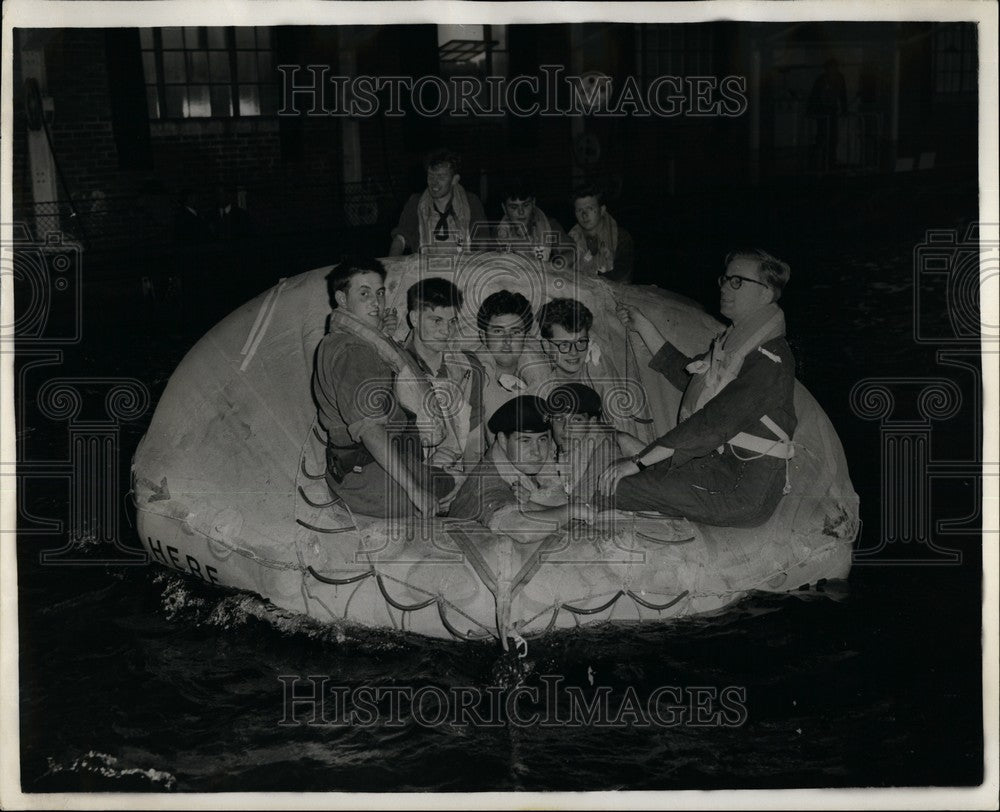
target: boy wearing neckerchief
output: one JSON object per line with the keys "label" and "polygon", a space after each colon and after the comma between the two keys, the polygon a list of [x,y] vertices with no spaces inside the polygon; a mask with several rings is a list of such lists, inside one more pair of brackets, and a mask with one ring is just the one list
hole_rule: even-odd
{"label": "boy wearing neckerchief", "polygon": [[459,175],[460,159],[456,153],[442,148],[429,154],[425,160],[427,187],[422,193],[411,195],[403,209],[397,227],[393,230],[389,256],[402,256],[405,252],[416,253],[423,247],[440,249],[469,250],[473,248],[471,237],[477,224],[486,220],[482,204],[476,195],[465,190],[461,184]]}
{"label": "boy wearing neckerchief", "polygon": [[503,216],[496,230],[496,238],[502,250],[527,252],[539,260],[550,261],[552,247],[571,244],[565,232],[557,221],[549,217],[537,206],[533,187],[523,178],[515,177],[507,181],[502,200]]}
{"label": "boy wearing neckerchief", "polygon": [[617,223],[605,206],[602,191],[593,184],[576,189],[573,195],[573,203],[577,224],[570,230],[569,234],[576,246],[576,267],[585,276],[596,276],[612,281],[627,283],[631,281],[634,262],[634,247],[631,235]]}
{"label": "boy wearing neckerchief", "polygon": [[535,396],[521,395],[503,404],[489,419],[489,430],[497,437],[479,464],[465,481],[451,505],[450,517],[475,520],[495,533],[503,534],[523,543],[539,541],[576,518],[592,525],[597,515],[593,508],[577,499],[557,506],[540,505],[534,497],[543,487],[538,476],[551,459],[553,446],[544,402]]}

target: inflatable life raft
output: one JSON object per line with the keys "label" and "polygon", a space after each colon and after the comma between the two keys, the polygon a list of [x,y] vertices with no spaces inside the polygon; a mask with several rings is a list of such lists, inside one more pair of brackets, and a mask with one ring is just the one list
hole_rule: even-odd
{"label": "inflatable life raft", "polygon": [[[440,519],[394,523],[353,515],[331,497],[323,478],[325,442],[309,387],[315,353],[330,311],[325,278],[329,267],[286,279],[229,315],[198,342],[172,375],[132,464],[138,530],[151,560],[208,582],[257,593],[278,607],[332,623],[347,623],[464,639],[527,637],[588,623],[654,621],[717,610],[754,590],[790,591],[823,579],[845,578],[858,525],[858,498],[851,485],[841,444],[826,415],[801,384],[796,384],[796,453],[789,466],[790,490],[766,525],[751,529],[709,527],[653,515],[622,515],[601,530],[574,526],[534,544],[518,543],[469,522]],[[522,291],[536,308],[552,297],[571,296],[582,300],[596,316],[587,368],[593,379],[606,382],[605,405],[638,436],[650,439],[674,426],[681,393],[647,367],[649,353],[626,335],[613,310],[619,300],[640,306],[682,351],[693,354],[704,349],[722,326],[691,302],[652,287],[627,286],[574,277],[572,273],[513,254],[469,254],[451,257],[426,254],[386,261],[387,305],[405,313],[405,291],[422,275],[451,277],[466,294],[457,346],[476,346],[475,314],[486,295],[503,288]]]}

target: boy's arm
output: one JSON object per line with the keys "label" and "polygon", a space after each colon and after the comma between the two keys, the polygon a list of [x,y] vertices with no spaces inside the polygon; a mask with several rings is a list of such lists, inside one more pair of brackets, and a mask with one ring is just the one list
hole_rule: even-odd
{"label": "boy's arm", "polygon": [[648,446],[648,444],[629,433],[620,430],[616,432],[616,439],[623,455],[629,457],[634,456]]}
{"label": "boy's arm", "polygon": [[423,516],[434,516],[438,509],[438,503],[435,497],[420,486],[390,441],[384,425],[373,422],[366,424],[360,435],[360,439],[376,461],[407,494],[410,499]]}
{"label": "boy's arm", "polygon": [[419,195],[415,194],[410,196],[405,204],[396,227],[391,233],[392,239],[389,256],[401,256],[408,246],[414,254],[419,251],[419,228],[418,209]]}

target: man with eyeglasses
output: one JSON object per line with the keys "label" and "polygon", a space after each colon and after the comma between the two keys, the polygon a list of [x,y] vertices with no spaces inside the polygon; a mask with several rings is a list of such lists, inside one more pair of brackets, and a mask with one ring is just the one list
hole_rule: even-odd
{"label": "man with eyeglasses", "polygon": [[788,492],[788,461],[795,451],[791,440],[797,424],[794,406],[795,362],[785,336],[784,313],[776,303],[791,273],[788,265],[760,249],[733,251],[726,259],[726,271],[719,279],[721,313],[733,323],[715,339],[708,351],[692,359],[682,354],[639,310],[621,304],[617,312],[625,327],[638,333],[653,355],[650,365],[684,392],[677,426],[632,457],[615,462],[601,476],[598,489],[621,510],[649,510],[717,526],[756,527],[770,518],[783,494]]}

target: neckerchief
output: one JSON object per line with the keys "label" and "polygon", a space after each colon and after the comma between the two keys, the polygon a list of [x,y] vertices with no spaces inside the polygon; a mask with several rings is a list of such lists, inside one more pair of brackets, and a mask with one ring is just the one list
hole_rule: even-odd
{"label": "neckerchief", "polygon": [[701,408],[737,377],[748,354],[770,340],[785,335],[785,321],[783,312],[777,304],[769,303],[751,314],[738,325],[732,325],[714,339],[709,354],[704,358],[691,362],[686,368],[693,376],[684,393],[681,403],[679,416],[682,421]]}
{"label": "neckerchief", "polygon": [[[452,189],[452,196],[444,212],[438,210],[428,190],[424,190],[418,203],[418,216],[421,246],[440,246],[448,244],[463,246],[468,246],[471,215],[467,194],[461,184],[456,183]],[[450,217],[454,222],[454,229],[447,223]]]}
{"label": "neckerchief", "polygon": [[454,216],[454,210],[450,199],[448,204],[443,212],[439,210],[432,200],[432,205],[436,214],[438,214],[439,219],[433,230],[434,239],[438,242],[447,241],[449,236],[448,221],[449,216]]}

